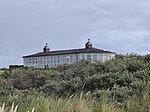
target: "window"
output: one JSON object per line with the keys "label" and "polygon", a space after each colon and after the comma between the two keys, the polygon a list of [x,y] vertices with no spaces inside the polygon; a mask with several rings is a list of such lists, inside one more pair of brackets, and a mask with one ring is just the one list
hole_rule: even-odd
{"label": "window", "polygon": [[51,63],[50,62],[49,58],[47,61],[47,64]]}
{"label": "window", "polygon": [[70,56],[67,56],[66,59],[67,63],[71,62],[70,61]]}
{"label": "window", "polygon": [[90,61],[91,61],[91,55],[87,55],[87,60]]}
{"label": "window", "polygon": [[66,58],[67,57],[63,56],[63,63],[66,63]]}
{"label": "window", "polygon": [[60,57],[58,55],[57,60],[58,64],[60,64]]}
{"label": "window", "polygon": [[56,65],[56,57],[54,57],[54,65]]}
{"label": "window", "polygon": [[31,60],[32,59],[29,59],[29,63],[32,63]]}
{"label": "window", "polygon": [[40,64],[42,64],[42,60],[40,60]]}
{"label": "window", "polygon": [[76,53],[76,61],[80,60],[79,59],[79,57]]}
{"label": "window", "polygon": [[47,64],[50,64],[50,57],[47,57]]}
{"label": "window", "polygon": [[35,61],[36,65],[38,63],[38,59],[36,57]]}
{"label": "window", "polygon": [[42,59],[42,57],[40,57],[40,64],[43,64]]}
{"label": "window", "polygon": [[70,58],[70,62],[73,62],[73,55],[71,55]]}
{"label": "window", "polygon": [[32,60],[33,65],[35,62],[34,57]]}
{"label": "window", "polygon": [[51,65],[53,65],[53,57],[50,58]]}
{"label": "window", "polygon": [[27,64],[27,59],[24,59],[24,64]]}
{"label": "window", "polygon": [[106,55],[106,61],[110,60],[109,59],[109,55],[107,53]]}
{"label": "window", "polygon": [[107,56],[105,54],[103,57],[103,61],[107,61]]}
{"label": "window", "polygon": [[82,58],[81,60],[85,60],[85,55],[82,55],[81,59]]}
{"label": "window", "polygon": [[43,58],[44,62],[44,66],[47,62],[47,57],[45,57]]}
{"label": "window", "polygon": [[97,55],[93,55],[93,62],[96,62],[97,60]]}
{"label": "window", "polygon": [[46,64],[46,60],[44,58],[44,66]]}

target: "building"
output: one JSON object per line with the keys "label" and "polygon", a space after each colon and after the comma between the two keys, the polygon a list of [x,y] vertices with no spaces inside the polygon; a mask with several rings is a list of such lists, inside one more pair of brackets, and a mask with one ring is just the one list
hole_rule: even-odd
{"label": "building", "polygon": [[90,39],[87,40],[89,41],[85,44],[85,48],[78,49],[62,50],[55,51],[51,51],[46,42],[46,46],[43,48],[43,52],[38,53],[26,56],[23,56],[23,60],[24,66],[36,68],[45,68],[54,67],[58,65],[69,64],[77,62],[77,61],[86,60],[93,62],[101,61],[102,62],[110,60],[115,58],[115,55],[116,53],[100,49],[95,48],[93,47],[91,41],[90,43]]}

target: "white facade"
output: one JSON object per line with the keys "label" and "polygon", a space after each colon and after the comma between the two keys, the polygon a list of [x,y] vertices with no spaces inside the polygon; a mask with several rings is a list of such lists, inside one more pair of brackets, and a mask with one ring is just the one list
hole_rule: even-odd
{"label": "white facade", "polygon": [[63,55],[58,55],[50,56],[34,57],[24,58],[23,60],[24,66],[36,68],[45,68],[45,66],[52,67],[59,66],[57,65],[69,64],[77,62],[77,61],[86,60],[93,62],[101,61],[102,62],[107,61],[113,59],[115,59],[115,54],[113,53],[79,53],[81,54],[77,54]]}
{"label": "white facade", "polygon": [[[87,60],[93,62],[101,61],[102,62],[107,61],[113,59],[115,59],[115,53],[111,52],[104,52],[106,51],[100,52],[92,52],[95,48],[85,48],[85,50],[83,49],[82,49],[84,52],[82,54],[82,52],[78,53],[73,53],[73,52],[69,54],[70,53],[61,53],[55,54],[50,52],[48,47],[47,44],[44,48],[43,54],[44,53],[46,52],[48,54],[42,55],[35,55],[31,56],[33,55],[23,57],[23,60],[24,66],[36,68],[41,68],[54,67],[59,65],[75,63],[75,62],[83,60]],[[87,50],[87,49],[92,51],[88,51],[87,54],[85,51]]]}

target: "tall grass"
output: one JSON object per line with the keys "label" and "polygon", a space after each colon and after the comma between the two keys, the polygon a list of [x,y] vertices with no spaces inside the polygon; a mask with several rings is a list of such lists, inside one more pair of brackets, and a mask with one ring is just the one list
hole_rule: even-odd
{"label": "tall grass", "polygon": [[[14,101],[9,112],[17,112],[18,105],[15,106],[14,103]],[[6,112],[8,110],[5,110],[5,104],[3,102],[2,108],[0,105],[0,112]]]}
{"label": "tall grass", "polygon": [[[45,97],[41,95],[35,96],[36,95],[30,96],[31,101],[27,103],[22,103],[24,102],[19,103],[19,107],[18,105],[15,106],[13,102],[12,106],[5,107],[5,105],[4,103],[1,107],[0,105],[0,112],[29,112],[27,109],[31,110],[32,112],[36,111],[34,112],[150,112],[150,99],[149,95],[150,95],[149,91],[143,91],[143,93],[139,96],[135,96],[135,97],[128,100],[126,106],[121,106],[123,107],[118,106],[114,99],[113,101],[107,98],[108,97],[104,97],[101,99],[95,99],[91,97],[88,97],[83,94],[83,92],[78,96],[79,95],[73,96],[68,97],[70,98],[60,98],[53,96]],[[34,106],[35,108],[35,109],[33,108]]]}
{"label": "tall grass", "polygon": [[[17,112],[18,106],[17,104],[15,107],[14,103],[13,101],[10,111],[9,110],[7,107],[5,110],[5,104],[3,102],[2,108],[0,105],[0,112]],[[33,108],[31,112],[35,112],[34,111],[34,108]],[[29,110],[26,112],[30,112]]]}
{"label": "tall grass", "polygon": [[[32,107],[35,107],[35,112],[124,112],[122,111],[112,103],[103,103],[99,102],[99,103],[95,100],[91,98],[85,98],[83,92],[81,92],[81,93],[78,97],[78,95],[72,97],[72,96],[68,98],[63,98],[51,97],[53,96],[48,97],[40,96],[40,95],[36,97],[33,96],[31,102],[28,104],[21,103],[14,108],[14,102],[12,105],[11,111],[8,111],[8,107],[5,109],[7,110],[6,112],[30,112],[26,110],[28,109],[26,108],[32,109],[32,112],[34,111],[34,108]],[[4,104],[1,108],[4,110]],[[6,111],[0,111],[0,112],[4,112]]]}
{"label": "tall grass", "polygon": [[37,97],[34,101],[33,99],[30,105],[31,106],[36,108],[35,111],[38,112],[92,112],[92,102],[88,99],[84,99],[83,97],[83,93],[81,93],[79,97],[77,96],[66,98],[65,98],[49,97],[45,98],[41,96]]}

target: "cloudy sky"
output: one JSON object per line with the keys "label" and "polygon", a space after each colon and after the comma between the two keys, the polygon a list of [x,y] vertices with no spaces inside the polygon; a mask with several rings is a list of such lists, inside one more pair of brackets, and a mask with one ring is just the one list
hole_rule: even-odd
{"label": "cloudy sky", "polygon": [[84,45],[88,38],[91,38],[94,47],[100,48],[124,54],[134,52],[132,53],[145,54],[150,53],[150,0],[0,0],[0,67],[7,67],[11,64],[22,64],[22,56],[42,51],[42,49],[47,41],[51,50],[55,50],[76,48],[80,48],[84,47]]}

